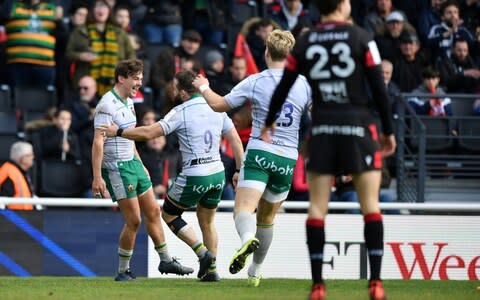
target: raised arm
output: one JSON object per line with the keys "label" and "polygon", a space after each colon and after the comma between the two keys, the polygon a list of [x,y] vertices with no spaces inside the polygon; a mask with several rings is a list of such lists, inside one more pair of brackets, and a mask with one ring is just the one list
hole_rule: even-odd
{"label": "raised arm", "polygon": [[230,106],[229,106],[224,97],[219,95],[210,89],[208,79],[201,75],[198,75],[193,82],[193,85],[198,89],[209,105],[215,112],[226,112],[231,110]]}

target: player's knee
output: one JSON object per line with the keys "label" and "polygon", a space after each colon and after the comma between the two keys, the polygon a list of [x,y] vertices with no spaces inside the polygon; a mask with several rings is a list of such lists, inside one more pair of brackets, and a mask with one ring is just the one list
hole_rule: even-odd
{"label": "player's knee", "polygon": [[139,216],[134,216],[136,217],[131,217],[127,220],[126,221],[126,225],[129,229],[135,231],[136,233],[139,229],[141,224],[141,217]]}
{"label": "player's knee", "polygon": [[176,235],[184,228],[189,225],[180,217],[182,216],[179,216],[175,218],[175,219],[168,223],[167,224],[173,233]]}
{"label": "player's knee", "polygon": [[184,210],[184,209],[181,208],[174,205],[168,197],[164,200],[162,217],[164,216],[164,213],[174,216],[180,216],[183,214]]}

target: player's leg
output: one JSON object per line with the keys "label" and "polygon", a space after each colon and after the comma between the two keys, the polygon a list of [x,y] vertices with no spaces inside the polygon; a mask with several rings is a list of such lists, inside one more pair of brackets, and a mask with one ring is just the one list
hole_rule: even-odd
{"label": "player's leg", "polygon": [[161,273],[171,273],[181,275],[193,273],[194,269],[182,265],[174,258],[172,258],[169,252],[164,233],[163,226],[160,219],[160,208],[154,194],[150,180],[144,170],[143,165],[138,161],[136,172],[138,176],[138,184],[137,189],[139,193],[139,201],[141,210],[145,217],[146,229],[154,244],[156,250],[160,258],[160,263],[158,268]]}
{"label": "player's leg", "polygon": [[323,254],[325,242],[325,225],[324,221],[328,211],[328,205],[333,178],[333,176],[331,175],[308,172],[307,175],[308,177],[310,204],[308,211],[308,218],[306,222],[307,241],[310,257],[312,278],[313,282],[312,291],[310,297],[312,299],[323,299],[325,296],[325,291],[322,272],[323,262]]}
{"label": "player's leg", "polygon": [[115,279],[117,281],[125,281],[134,279],[135,277],[130,271],[130,261],[133,254],[136,236],[137,233],[141,224],[141,215],[138,200],[134,191],[133,190],[130,194],[128,189],[129,185],[125,182],[136,182],[134,179],[130,180],[127,175],[129,167],[127,163],[124,165],[112,165],[110,169],[102,168],[102,176],[106,183],[107,188],[113,201],[117,203],[124,218],[125,223],[120,233],[118,253],[119,261],[118,274]]}
{"label": "player's leg", "polygon": [[260,242],[259,248],[254,252],[252,262],[248,270],[248,281],[249,285],[257,287],[260,283],[261,275],[261,267],[270,247],[273,238],[274,220],[277,212],[283,201],[273,202],[268,201],[262,198],[259,203],[257,213],[257,227],[255,236]]}
{"label": "player's leg", "polygon": [[137,233],[141,224],[141,219],[140,210],[137,198],[131,198],[127,199],[122,199],[117,202],[125,221],[119,237],[119,244],[118,253],[119,259],[118,274],[115,280],[118,281],[130,280],[135,278],[130,271],[130,262],[133,252]]}
{"label": "player's leg", "polygon": [[364,219],[364,236],[369,258],[370,270],[370,287],[369,285],[370,296],[374,299],[381,299],[385,298],[385,294],[383,288],[380,278],[381,266],[384,248],[383,241],[384,231],[382,217],[379,205],[379,194],[381,178],[381,171],[373,170],[354,175],[354,181]]}
{"label": "player's leg", "polygon": [[218,245],[218,234],[215,226],[214,217],[215,217],[217,204],[208,205],[207,203],[200,203],[197,207],[197,216],[202,233],[203,238],[203,242],[208,250],[207,254],[200,258],[200,265],[199,276],[202,271],[201,281],[219,281],[220,278],[217,272],[216,262],[216,258]]}

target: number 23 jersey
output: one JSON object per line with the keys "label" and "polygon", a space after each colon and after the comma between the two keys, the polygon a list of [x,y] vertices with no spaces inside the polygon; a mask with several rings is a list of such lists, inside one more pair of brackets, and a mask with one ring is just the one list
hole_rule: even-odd
{"label": "number 23 jersey", "polygon": [[[312,87],[313,99],[313,115],[324,109],[333,109],[342,110],[361,107],[366,108],[370,97],[367,87],[369,83],[365,77],[367,69],[376,68],[380,71],[381,59],[376,45],[368,33],[359,27],[346,23],[326,23],[320,25],[315,29],[304,34],[297,42],[287,60],[286,69],[306,76]],[[370,84],[385,84],[381,82],[370,82]]]}

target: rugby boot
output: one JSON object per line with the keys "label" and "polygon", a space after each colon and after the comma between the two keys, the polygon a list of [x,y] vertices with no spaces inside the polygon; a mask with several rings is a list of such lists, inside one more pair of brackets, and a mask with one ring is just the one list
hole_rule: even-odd
{"label": "rugby boot", "polygon": [[244,268],[246,261],[246,260],[250,254],[251,254],[259,248],[259,241],[258,239],[254,237],[246,242],[234,255],[230,263],[229,269],[230,273],[235,274],[237,273]]}

